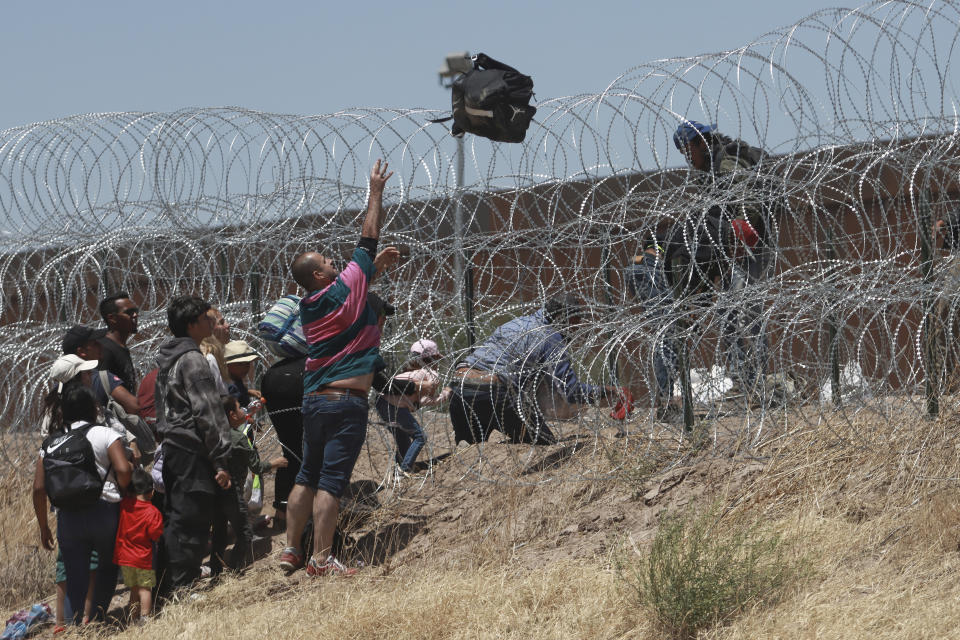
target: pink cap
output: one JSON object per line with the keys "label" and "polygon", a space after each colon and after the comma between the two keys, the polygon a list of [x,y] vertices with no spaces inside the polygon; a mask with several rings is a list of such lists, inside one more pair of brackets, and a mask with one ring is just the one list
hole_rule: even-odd
{"label": "pink cap", "polygon": [[428,339],[421,339],[412,344],[410,348],[410,355],[416,357],[425,358],[438,357],[440,354],[437,344],[433,341]]}

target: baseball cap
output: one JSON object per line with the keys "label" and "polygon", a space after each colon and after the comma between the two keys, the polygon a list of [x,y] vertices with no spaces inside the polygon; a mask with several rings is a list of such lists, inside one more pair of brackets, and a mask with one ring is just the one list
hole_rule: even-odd
{"label": "baseball cap", "polygon": [[686,121],[679,125],[673,136],[674,143],[677,149],[681,149],[695,139],[716,130],[716,125],[706,125],[692,120]]}
{"label": "baseball cap", "polygon": [[98,365],[98,360],[85,360],[74,354],[64,354],[57,358],[50,369],[49,376],[50,379],[59,383],[58,390],[62,388],[63,384],[73,379],[76,375],[82,371],[95,369]]}
{"label": "baseball cap", "polygon": [[227,364],[249,362],[260,358],[259,354],[254,351],[245,341],[239,340],[234,340],[227,343],[224,348],[224,360]]}
{"label": "baseball cap", "polygon": [[427,339],[422,339],[413,343],[410,348],[410,356],[422,358],[436,358],[441,356],[437,345],[434,341]]}
{"label": "baseball cap", "polygon": [[62,352],[65,354],[75,354],[79,348],[88,343],[103,337],[106,333],[105,329],[98,330],[84,325],[73,325],[65,334],[62,341]]}

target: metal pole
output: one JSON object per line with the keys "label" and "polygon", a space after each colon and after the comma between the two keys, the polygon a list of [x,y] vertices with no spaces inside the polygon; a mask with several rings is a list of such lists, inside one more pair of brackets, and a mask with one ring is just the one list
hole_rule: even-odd
{"label": "metal pole", "polygon": [[921,190],[918,195],[919,231],[921,246],[921,270],[924,283],[924,289],[928,294],[924,309],[924,316],[922,329],[924,352],[926,363],[925,389],[927,412],[930,417],[936,417],[939,413],[939,385],[934,381],[934,376],[939,377],[944,368],[940,366],[942,354],[937,353],[934,332],[938,330],[937,324],[945,322],[945,318],[933,318],[932,314],[936,313],[937,307],[934,295],[930,294],[932,288],[931,275],[933,271],[934,249],[932,233],[932,218],[930,208],[928,190]]}
{"label": "metal pole", "polygon": [[[690,379],[689,358],[689,350],[688,339],[684,330],[684,336],[677,342],[679,351],[679,369],[682,403],[682,409],[684,429],[687,432],[692,432],[694,425],[693,399]],[[681,328],[686,329],[685,322]]]}
{"label": "metal pole", "polygon": [[463,137],[457,137],[456,144],[454,194],[454,241],[455,245],[454,260],[455,281],[459,284],[463,282],[465,256],[463,252],[463,225],[464,227],[461,192],[463,182],[462,175],[464,164],[464,158]]}
{"label": "metal pole", "polygon": [[[605,296],[608,307],[612,309],[614,305],[613,291],[612,262],[612,253],[610,249],[609,237],[604,244],[602,252],[602,260],[605,282]],[[608,354],[607,363],[610,376],[615,386],[620,386],[620,380],[618,362],[615,350],[612,348]],[[615,333],[611,333],[610,338],[612,339],[616,337]]]}
{"label": "metal pole", "polygon": [[460,288],[461,304],[466,323],[468,348],[472,349],[475,343],[473,273],[472,259],[468,264],[466,258],[463,239],[465,232],[464,214],[462,201],[463,193],[464,151],[464,144],[462,136],[455,139],[457,144],[455,164],[454,238],[455,246],[454,264],[455,280]]}
{"label": "metal pole", "polygon": [[259,323],[261,314],[261,274],[255,271],[250,273],[250,309],[254,327]]}
{"label": "metal pole", "polygon": [[[474,287],[472,258],[468,263],[465,253],[463,243],[465,228],[462,200],[463,195],[464,149],[463,136],[456,138],[454,212],[453,228],[454,236],[454,277],[455,287],[459,288],[461,308],[466,324],[468,347],[472,349],[475,342],[474,305]],[[474,67],[468,51],[448,54],[439,72],[440,85],[450,90],[455,78],[470,71]]]}
{"label": "metal pole", "polygon": [[[828,344],[831,379],[832,401],[836,408],[840,408],[842,404],[842,398],[840,385],[841,373],[839,358],[838,331],[837,322],[832,311],[827,317],[828,329]],[[837,220],[832,220],[827,227],[827,260],[832,263],[836,258],[834,226]]]}

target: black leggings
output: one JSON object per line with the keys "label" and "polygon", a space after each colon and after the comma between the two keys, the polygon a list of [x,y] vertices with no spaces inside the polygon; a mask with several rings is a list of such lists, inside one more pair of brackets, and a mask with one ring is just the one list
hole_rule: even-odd
{"label": "black leggings", "polygon": [[269,412],[278,439],[282,446],[282,456],[288,459],[289,465],[285,468],[277,468],[275,475],[275,485],[273,505],[275,509],[285,509],[288,496],[294,485],[296,476],[301,466],[303,455],[303,436],[302,413],[300,406]]}

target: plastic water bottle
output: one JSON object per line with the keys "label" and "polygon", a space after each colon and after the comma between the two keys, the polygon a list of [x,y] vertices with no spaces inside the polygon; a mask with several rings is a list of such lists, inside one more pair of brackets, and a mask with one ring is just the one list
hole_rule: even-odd
{"label": "plastic water bottle", "polygon": [[247,422],[253,422],[255,414],[263,408],[265,403],[262,398],[254,398],[247,406],[244,410],[247,417]]}

